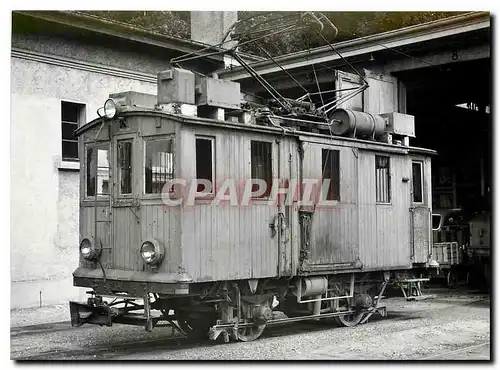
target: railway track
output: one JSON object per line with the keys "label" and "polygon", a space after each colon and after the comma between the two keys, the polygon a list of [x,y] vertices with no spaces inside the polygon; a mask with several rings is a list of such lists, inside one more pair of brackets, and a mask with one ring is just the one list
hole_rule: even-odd
{"label": "railway track", "polygon": [[[138,355],[147,353],[182,349],[187,350],[201,346],[205,347],[226,345],[218,341],[214,342],[207,340],[194,340],[174,331],[170,336],[166,333],[160,337],[150,339],[125,341],[114,344],[98,345],[93,345],[86,348],[68,348],[60,347],[27,356],[23,355],[23,351],[11,352],[11,358],[17,360],[77,360],[94,359],[105,360],[126,355]],[[283,337],[318,331],[336,329],[333,324],[329,325],[328,321],[324,322],[311,321],[295,323],[267,328],[260,340],[276,337]],[[61,324],[47,325],[38,327],[12,329],[11,338],[33,334],[39,335],[48,332],[71,330],[80,330]],[[369,320],[373,323],[381,320],[395,322],[411,320],[418,320],[423,313],[430,311],[423,309],[414,311],[401,313],[389,312],[388,317],[383,319],[376,316]],[[419,358],[417,360],[438,360],[457,353],[461,353],[488,345],[490,341],[483,343]],[[448,310],[471,305],[476,305],[489,299],[485,298],[466,303],[455,304],[446,308]],[[396,333],[406,331],[409,327],[404,327],[390,331]],[[157,330],[170,330],[170,328],[158,328]],[[357,330],[353,328],[348,330]]]}
{"label": "railway track", "polygon": [[11,353],[11,358],[17,360],[35,360],[39,361],[50,360],[77,360],[94,359],[105,360],[121,354],[125,354],[161,350],[167,350],[170,348],[187,348],[196,347],[198,342],[191,340],[180,334],[171,337],[159,338],[127,342],[120,342],[115,344],[99,345],[83,349],[76,349],[58,348],[28,356],[20,356],[16,358],[15,354]]}
{"label": "railway track", "polygon": [[[465,353],[469,351],[480,351],[485,349],[485,347],[490,347],[490,341],[486,342],[472,345],[453,350],[449,351],[442,352],[432,355],[419,358],[416,360],[451,360],[456,359],[461,360],[455,356]],[[487,359],[490,359],[489,355]],[[454,358],[450,357],[453,356]]]}

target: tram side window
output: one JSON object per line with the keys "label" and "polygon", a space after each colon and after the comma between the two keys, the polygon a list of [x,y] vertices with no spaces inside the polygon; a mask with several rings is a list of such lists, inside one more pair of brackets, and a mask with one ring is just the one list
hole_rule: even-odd
{"label": "tram side window", "polygon": [[390,180],[390,164],[389,157],[383,156],[375,156],[376,184],[376,203],[391,203]]}
{"label": "tram side window", "polygon": [[[92,147],[88,146],[86,152],[86,196],[96,196],[109,195],[109,153],[108,149],[96,147]],[[97,188],[97,195],[96,192],[96,186]]]}
{"label": "tram side window", "polygon": [[117,146],[118,154],[118,169],[119,189],[119,193],[123,195],[132,194],[132,141],[120,141]]}
{"label": "tram side window", "polygon": [[166,182],[174,177],[174,138],[169,138],[167,139],[145,141],[145,177],[144,181],[146,194],[160,194]]}
{"label": "tram side window", "polygon": [[[251,141],[251,180],[262,180],[266,183],[266,188],[263,194],[258,197],[265,198],[269,197],[272,187],[272,144],[269,142]],[[252,192],[256,192],[258,189],[258,184],[253,184]]]}
{"label": "tram side window", "polygon": [[413,202],[416,203],[422,203],[423,201],[423,196],[422,167],[422,163],[420,162],[412,162],[412,182],[413,198]]}
{"label": "tram side window", "polygon": [[205,188],[205,184],[201,183],[197,183],[197,192],[202,192],[208,194],[213,192],[214,186],[213,175],[214,177],[214,151],[213,146],[214,138],[196,138],[196,180],[205,180],[209,181],[211,185],[209,188]]}
{"label": "tram side window", "polygon": [[322,178],[323,180],[327,179],[330,180],[328,191],[326,196],[326,200],[340,200],[340,179],[339,156],[339,150],[322,149]]}

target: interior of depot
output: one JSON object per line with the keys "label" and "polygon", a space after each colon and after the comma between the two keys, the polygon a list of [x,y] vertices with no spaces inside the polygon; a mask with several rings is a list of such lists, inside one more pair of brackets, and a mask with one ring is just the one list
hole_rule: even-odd
{"label": "interior of depot", "polygon": [[461,208],[470,217],[475,214],[492,211],[492,142],[493,138],[491,120],[492,115],[491,96],[491,71],[490,58],[472,61],[444,65],[439,68],[430,67],[401,72],[396,75],[406,86],[407,113],[415,117],[415,138],[411,140],[411,145],[434,149],[439,153],[432,160],[432,168],[433,209]]}

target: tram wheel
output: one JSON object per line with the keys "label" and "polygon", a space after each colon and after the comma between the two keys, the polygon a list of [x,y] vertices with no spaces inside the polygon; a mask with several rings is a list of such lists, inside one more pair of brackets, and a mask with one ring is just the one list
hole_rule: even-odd
{"label": "tram wheel", "polygon": [[[262,334],[266,328],[266,324],[262,322],[255,322],[252,316],[252,306],[242,302],[241,305],[241,317],[244,318],[244,322],[249,322],[254,324],[253,326],[245,327],[237,330],[237,337],[239,341],[247,342],[255,340],[259,338]],[[272,309],[273,298],[267,302],[267,306]]]}
{"label": "tram wheel", "polygon": [[188,312],[180,311],[176,313],[177,317],[177,322],[179,326],[184,332],[188,336],[192,338],[201,339],[207,337],[209,329],[213,325],[211,315],[204,313],[205,317],[197,313],[191,314]]}
{"label": "tram wheel", "polygon": [[455,288],[457,284],[458,280],[457,274],[454,271],[450,270],[449,270],[446,277],[446,283],[448,288]]}
{"label": "tram wheel", "polygon": [[351,314],[348,314],[340,316],[336,316],[334,317],[335,321],[339,326],[350,327],[357,326],[355,325],[359,324],[362,319],[363,315],[363,313],[355,313]]}
{"label": "tram wheel", "polygon": [[255,340],[259,338],[262,334],[266,326],[267,325],[263,324],[261,325],[257,325],[255,326],[242,328],[237,331],[238,340],[245,342],[247,342]]}

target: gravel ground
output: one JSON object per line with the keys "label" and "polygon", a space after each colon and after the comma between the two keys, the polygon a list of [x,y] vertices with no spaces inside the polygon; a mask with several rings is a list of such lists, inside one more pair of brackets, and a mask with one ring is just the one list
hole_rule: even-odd
{"label": "gravel ground", "polygon": [[143,328],[118,325],[107,327],[84,326],[80,328],[69,328],[67,324],[50,324],[37,328],[17,328],[11,330],[11,359],[56,360],[61,359],[174,360],[362,360],[467,359],[489,359],[490,323],[490,301],[487,295],[438,292],[438,297],[430,301],[408,302],[401,298],[392,298],[385,300],[389,313],[387,318],[373,318],[369,323],[351,328],[340,328],[328,321],[295,323],[267,328],[262,337],[254,342],[234,342],[227,344],[204,341],[192,342],[176,333],[172,334],[172,328],[157,328],[151,333],[145,332]]}
{"label": "gravel ground", "polygon": [[27,326],[68,321],[70,320],[69,304],[56,305],[46,306],[38,308],[16,309],[11,310],[10,324],[11,328]]}

